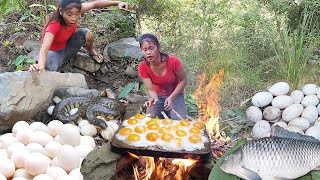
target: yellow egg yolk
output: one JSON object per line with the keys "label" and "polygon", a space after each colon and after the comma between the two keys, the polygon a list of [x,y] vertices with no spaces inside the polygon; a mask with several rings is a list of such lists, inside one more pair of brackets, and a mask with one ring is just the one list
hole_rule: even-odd
{"label": "yellow egg yolk", "polygon": [[146,122],[147,125],[154,123],[158,123],[157,124],[161,121],[160,120],[156,118],[153,118]]}
{"label": "yellow egg yolk", "polygon": [[167,118],[163,120],[162,119],[162,123],[165,125],[169,125],[173,124],[173,120],[168,118]]}
{"label": "yellow egg yolk", "polygon": [[198,135],[193,135],[189,137],[189,141],[195,144],[201,142],[202,140],[202,138]]}
{"label": "yellow egg yolk", "polygon": [[201,122],[195,122],[194,121],[193,126],[201,130],[202,129],[204,128],[204,124]]}
{"label": "yellow egg yolk", "polygon": [[190,126],[190,121],[186,120],[182,120],[178,123],[182,126]]}
{"label": "yellow egg yolk", "polygon": [[176,134],[178,137],[183,137],[187,135],[187,133],[183,130],[178,130],[177,129]]}
{"label": "yellow egg yolk", "polygon": [[168,126],[170,127],[166,127],[167,131],[176,131],[178,128],[175,126]]}
{"label": "yellow egg yolk", "polygon": [[190,131],[189,129],[190,133],[195,134],[200,134],[200,130],[198,128],[194,127],[195,128],[191,128]]}
{"label": "yellow egg yolk", "polygon": [[146,116],[142,114],[137,114],[133,117],[137,119],[142,119],[146,118]]}
{"label": "yellow egg yolk", "polygon": [[134,130],[136,133],[142,133],[146,131],[146,127],[144,126],[136,126]]}
{"label": "yellow egg yolk", "polygon": [[152,123],[148,125],[147,128],[149,130],[155,130],[159,129],[160,125],[155,123]]}
{"label": "yellow egg yolk", "polygon": [[119,130],[119,134],[123,136],[127,136],[131,134],[133,132],[132,129],[128,128],[123,128]]}
{"label": "yellow egg yolk", "polygon": [[141,138],[140,137],[138,134],[130,134],[127,138],[129,142],[136,142],[140,141]]}
{"label": "yellow egg yolk", "polygon": [[167,128],[163,127],[160,127],[158,130],[159,134],[163,134],[167,132],[168,132]]}
{"label": "yellow egg yolk", "polygon": [[162,135],[161,138],[163,141],[170,142],[170,140],[174,138],[174,136],[172,134],[166,133]]}
{"label": "yellow egg yolk", "polygon": [[150,132],[152,133],[148,133],[146,137],[147,140],[148,138],[148,140],[153,142],[157,140],[159,136],[157,133]]}
{"label": "yellow egg yolk", "polygon": [[128,122],[128,124],[133,125],[138,123],[138,120],[136,119],[129,119]]}

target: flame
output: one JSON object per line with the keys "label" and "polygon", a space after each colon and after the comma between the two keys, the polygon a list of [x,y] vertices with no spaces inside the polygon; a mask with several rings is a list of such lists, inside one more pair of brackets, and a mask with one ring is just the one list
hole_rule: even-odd
{"label": "flame", "polygon": [[220,109],[221,109],[219,104],[220,96],[220,87],[222,82],[222,78],[224,74],[224,69],[221,69],[218,73],[213,75],[207,84],[207,78],[205,74],[200,75],[198,78],[199,84],[197,89],[194,93],[193,95],[195,96],[199,109],[198,119],[199,121],[204,123],[206,127],[206,129],[211,139],[214,137],[222,138],[219,131],[219,115]]}
{"label": "flame", "polygon": [[[163,179],[172,172],[175,174],[174,177],[175,180],[183,180],[184,174],[188,172],[188,170],[195,166],[197,160],[189,159],[175,159],[171,160],[167,158],[159,158],[156,164],[153,157],[149,157],[143,156],[143,159],[144,157],[146,162],[146,166],[145,170],[138,170],[139,167],[137,165],[133,165],[134,177],[135,180],[138,180]],[[176,169],[170,169],[170,167],[168,163],[177,167],[178,167],[176,172],[173,172]],[[140,157],[134,154],[130,153],[129,154],[133,157],[138,157],[140,160]],[[144,175],[140,172],[145,172],[145,175]]]}

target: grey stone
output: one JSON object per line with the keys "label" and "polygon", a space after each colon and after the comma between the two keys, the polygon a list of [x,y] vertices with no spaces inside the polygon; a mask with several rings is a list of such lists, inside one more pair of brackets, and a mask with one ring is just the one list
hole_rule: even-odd
{"label": "grey stone", "polygon": [[105,47],[104,52],[103,51],[104,56],[109,56],[111,60],[121,60],[124,58],[136,59],[140,59],[144,56],[143,55],[141,52],[140,47],[138,42],[135,38],[131,37],[132,38],[124,38],[114,42],[110,43]]}
{"label": "grey stone", "polygon": [[110,143],[108,143],[90,152],[83,161],[80,170],[85,180],[87,179],[90,180],[108,180],[112,178],[116,170],[117,161],[120,159],[121,155],[112,152]]}
{"label": "grey stone", "polygon": [[33,59],[37,61],[38,59],[39,54],[40,50],[41,49],[35,49],[33,50],[27,54],[26,59]]}
{"label": "grey stone", "polygon": [[24,49],[25,49],[30,52],[31,51],[35,50],[36,49],[40,49],[41,43],[38,41],[29,40],[25,41],[23,45]]}
{"label": "grey stone", "polygon": [[144,104],[145,103],[140,103],[142,104],[128,104],[126,108],[125,114],[123,118],[124,119],[128,119],[139,113],[143,112],[142,109],[142,108]]}
{"label": "grey stone", "polygon": [[134,70],[135,69],[130,66],[128,66],[125,71],[124,73],[129,76],[133,78],[139,77],[138,76],[138,71]]}
{"label": "grey stone", "polygon": [[127,94],[124,98],[130,102],[131,103],[139,103],[137,104],[141,103],[139,104],[143,103],[142,104],[149,99],[148,98],[147,96],[142,96],[138,94],[132,93],[128,93],[130,94]]}
{"label": "grey stone", "polygon": [[100,96],[100,92],[98,90],[94,89],[89,89],[77,87],[71,87],[69,88],[60,88],[56,90],[53,94],[53,98],[55,96],[57,96],[62,99],[70,97],[87,97],[92,98]]}
{"label": "grey stone", "polygon": [[0,74],[0,134],[9,130],[11,130],[13,125],[18,121],[31,119],[37,115],[42,111],[47,109],[51,101],[53,96],[53,92],[58,88],[63,87],[76,87],[87,88],[87,84],[84,76],[80,74],[51,72],[48,71],[40,73],[35,72],[31,73],[31,72],[18,71],[16,72],[8,72]]}
{"label": "grey stone", "polygon": [[86,71],[92,72],[93,73],[99,70],[100,68],[100,64],[98,63],[89,56],[86,54],[79,52],[77,55],[75,62],[74,60],[73,62],[76,67],[80,69],[82,69]]}

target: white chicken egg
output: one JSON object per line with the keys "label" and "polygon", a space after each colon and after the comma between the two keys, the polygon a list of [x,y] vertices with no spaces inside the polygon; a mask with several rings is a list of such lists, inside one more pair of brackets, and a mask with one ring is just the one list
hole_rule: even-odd
{"label": "white chicken egg", "polygon": [[24,150],[25,149],[25,145],[22,143],[18,141],[15,141],[17,142],[13,142],[12,145],[11,143],[7,150],[7,152],[10,158],[11,156],[11,155],[14,151],[18,150],[16,151],[20,150]]}
{"label": "white chicken egg", "polygon": [[74,176],[78,178],[78,180],[83,180],[84,179],[83,176],[80,171],[80,168],[77,168],[73,170],[68,174]]}
{"label": "white chicken egg", "polygon": [[46,125],[44,123],[40,122],[34,122],[30,124],[30,129],[31,127],[32,131],[36,132],[37,131],[42,131],[48,133],[48,129]]}
{"label": "white chicken egg", "polygon": [[47,169],[46,174],[54,178],[55,179],[56,179],[61,176],[67,175],[67,172],[62,168],[58,166],[49,166]]}
{"label": "white chicken egg", "polygon": [[50,176],[46,174],[40,174],[36,176],[35,176],[33,180],[53,180],[55,179]]}
{"label": "white chicken egg", "polygon": [[57,120],[53,120],[49,122],[47,126],[48,130],[48,132],[51,136],[56,137],[54,136],[58,135],[63,125],[63,123],[61,121]]}
{"label": "white chicken egg", "polygon": [[97,134],[97,130],[95,126],[91,124],[85,124],[87,125],[83,125],[80,129],[80,131],[81,135],[88,136],[95,136]]}
{"label": "white chicken egg", "polygon": [[80,139],[80,145],[87,145],[93,148],[93,150],[96,146],[95,141],[93,138],[94,137],[89,136],[81,136]]}
{"label": "white chicken egg", "polygon": [[19,179],[17,178],[22,178],[28,180],[32,180],[33,178],[33,176],[28,173],[24,168],[19,168],[21,169],[17,169],[15,172],[13,176],[14,180],[15,178]]}
{"label": "white chicken egg", "polygon": [[14,162],[10,159],[5,157],[0,157],[0,174],[2,174],[6,177],[8,178],[12,176],[13,176],[13,175],[15,171],[15,166]]}
{"label": "white chicken egg", "polygon": [[12,132],[15,137],[17,133],[17,132],[21,130],[23,130],[23,131],[27,129],[29,129],[30,125],[25,121],[20,121],[16,122],[12,128]]}
{"label": "white chicken egg", "polygon": [[0,175],[0,180],[7,180],[7,179],[1,172]]}
{"label": "white chicken egg", "polygon": [[22,150],[17,150],[12,153],[10,158],[14,163],[17,169],[18,168],[23,168],[24,166],[24,162],[26,158],[29,154],[29,152],[28,152],[24,149]]}
{"label": "white chicken egg", "polygon": [[76,150],[79,154],[81,158],[85,158],[93,149],[93,148],[87,145],[80,145],[75,147]]}
{"label": "white chicken egg", "polygon": [[48,156],[48,157],[52,158],[56,156],[57,156],[57,154],[61,146],[61,144],[59,142],[55,141],[52,141],[48,142],[45,146],[45,150]]}

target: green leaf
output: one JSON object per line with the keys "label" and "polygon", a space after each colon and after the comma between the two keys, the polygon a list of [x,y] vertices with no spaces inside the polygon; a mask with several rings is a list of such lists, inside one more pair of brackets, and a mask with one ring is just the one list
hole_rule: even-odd
{"label": "green leaf", "polygon": [[244,144],[248,141],[244,138],[243,138],[239,140],[234,146],[224,153],[224,155],[220,158],[211,171],[210,175],[209,176],[208,180],[225,180],[223,179],[230,180],[240,180],[240,178],[234,175],[225,173],[226,172],[222,171],[220,167],[226,156],[230,155],[231,154],[237,150]]}
{"label": "green leaf", "polygon": [[119,93],[118,98],[122,98],[126,96],[126,95],[130,93],[130,91],[134,88],[137,83],[138,82],[133,82],[129,84],[120,92],[120,95]]}
{"label": "green leaf", "polygon": [[35,64],[36,62],[34,59],[30,58],[25,61],[27,64]]}
{"label": "green leaf", "polygon": [[21,55],[17,57],[14,63],[17,67],[18,66],[22,64],[25,59],[25,55]]}
{"label": "green leaf", "polygon": [[17,65],[16,67],[16,71],[20,71],[24,69],[22,65]]}

